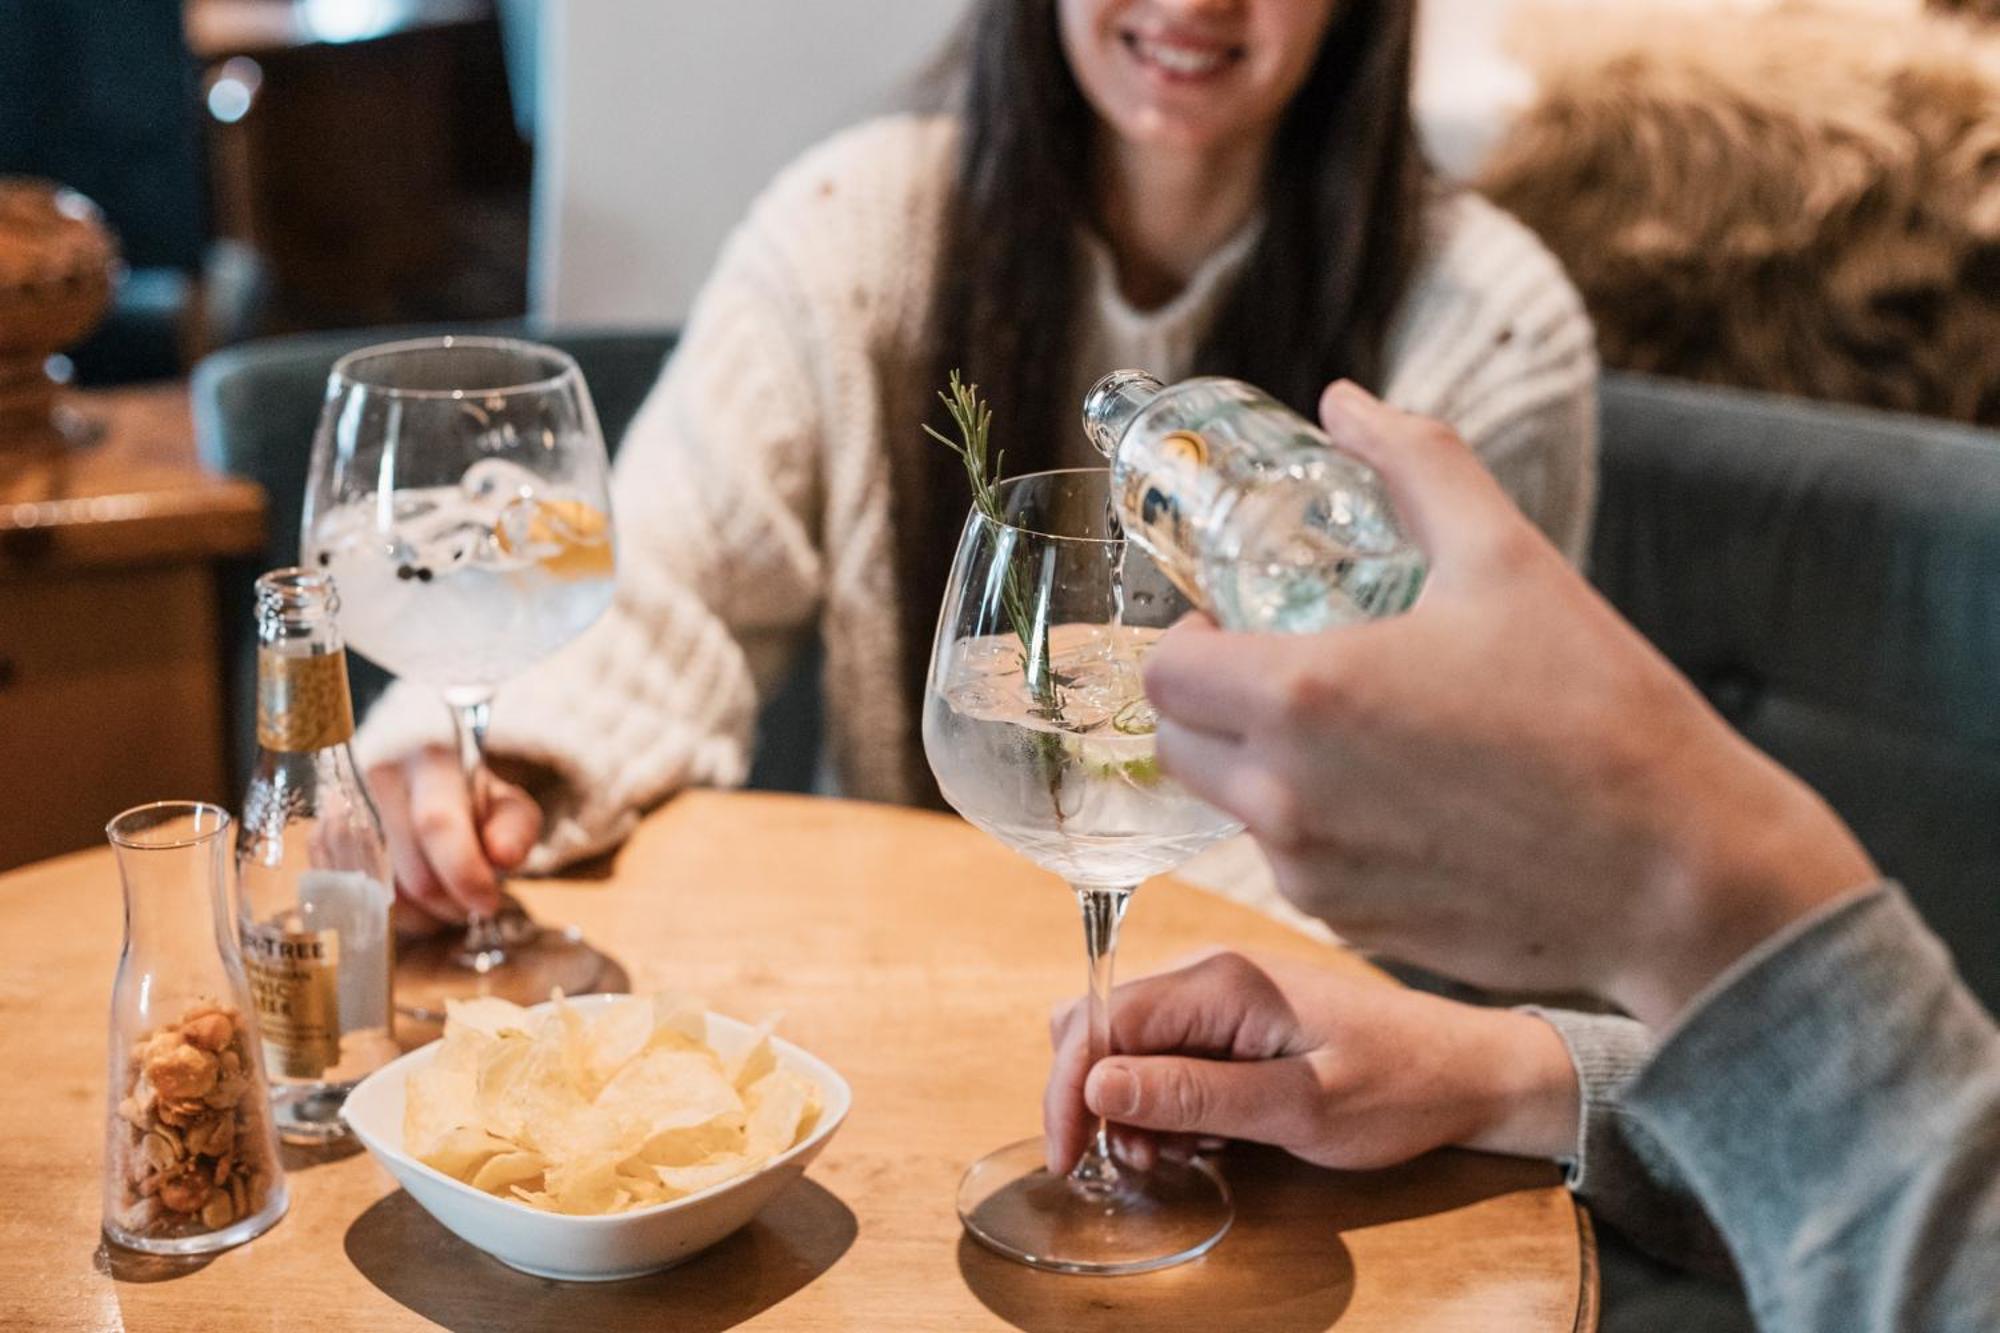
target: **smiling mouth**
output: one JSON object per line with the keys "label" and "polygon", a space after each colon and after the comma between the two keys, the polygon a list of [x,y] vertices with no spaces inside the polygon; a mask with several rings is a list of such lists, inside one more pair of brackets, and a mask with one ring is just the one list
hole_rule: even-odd
{"label": "smiling mouth", "polygon": [[1236,65],[1247,54],[1243,46],[1209,42],[1193,42],[1166,36],[1150,36],[1129,30],[1120,33],[1121,42],[1142,64],[1172,79],[1193,80],[1210,77]]}

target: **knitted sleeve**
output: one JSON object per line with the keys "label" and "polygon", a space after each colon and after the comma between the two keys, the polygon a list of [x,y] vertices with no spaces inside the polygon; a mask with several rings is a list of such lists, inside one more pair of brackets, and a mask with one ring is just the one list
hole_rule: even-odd
{"label": "knitted sleeve", "polygon": [[1687,1007],[1621,1095],[1628,1112],[1668,1154],[1729,1241],[1760,1328],[1883,1332],[2000,1329],[2000,1028],[1959,978],[1950,954],[1896,885],[1878,883],[1829,903],[1786,927],[1739,959]]}
{"label": "knitted sleeve", "polygon": [[1553,256],[1525,227],[1476,195],[1463,192],[1437,205],[1431,256],[1417,274],[1390,340],[1390,378],[1385,395],[1400,406],[1448,421],[1471,444],[1516,502],[1574,564],[1581,565],[1587,553],[1595,495],[1597,456],[1597,363],[1593,330],[1580,298]]}
{"label": "knitted sleeve", "polygon": [[[618,566],[615,602],[603,618],[574,643],[500,689],[493,707],[492,749],[553,771],[561,781],[545,798],[546,830],[529,868],[544,870],[612,846],[629,832],[640,813],[684,785],[734,785],[746,776],[760,686],[778,681],[799,632],[815,614],[822,591],[823,561],[817,534],[819,431],[811,376],[800,337],[799,289],[766,220],[755,213],[732,238],[696,306],[678,349],[623,440],[612,480]],[[448,737],[448,714],[432,691],[398,683],[371,712],[358,741],[365,762],[377,762]]]}
{"label": "knitted sleeve", "polygon": [[1655,1043],[1642,1024],[1622,1016],[1529,1007],[1525,1011],[1546,1020],[1562,1038],[1577,1075],[1581,1100],[1577,1150],[1563,1161],[1569,1185],[1601,1220],[1619,1229],[1643,1249],[1669,1263],[1727,1279],[1734,1276],[1726,1247],[1672,1158],[1625,1107],[1624,1091],[1654,1054]]}

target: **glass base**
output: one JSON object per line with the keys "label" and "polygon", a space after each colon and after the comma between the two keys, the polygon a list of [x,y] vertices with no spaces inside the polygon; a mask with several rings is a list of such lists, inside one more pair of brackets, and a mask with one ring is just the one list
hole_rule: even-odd
{"label": "glass base", "polygon": [[546,1002],[557,989],[567,996],[593,993],[616,971],[604,956],[589,945],[575,927],[543,928],[522,917],[504,920],[504,951],[496,962],[491,955],[468,954],[461,933],[451,932],[399,947],[394,987],[397,1012],[420,1023],[443,1023],[446,1002],[491,995],[527,1006]]}
{"label": "glass base", "polygon": [[1227,1232],[1235,1215],[1228,1190],[1215,1168],[1204,1160],[1185,1164],[1163,1160],[1145,1174],[1120,1165],[1116,1180],[1105,1190],[1087,1189],[1046,1171],[1044,1140],[1037,1138],[1011,1144],[974,1163],[959,1183],[958,1213],[969,1235],[1006,1258],[1041,1269],[1069,1274],[1114,1275],[1144,1273],[1192,1260],[1208,1252]]}
{"label": "glass base", "polygon": [[289,1087],[281,1083],[274,1083],[272,1100],[274,1122],[282,1141],[303,1146],[314,1146],[345,1140],[351,1132],[338,1113],[353,1084],[324,1085],[317,1087]]}
{"label": "glass base", "polygon": [[213,1254],[247,1242],[271,1228],[286,1214],[289,1202],[287,1185],[281,1177],[273,1183],[262,1209],[223,1228],[193,1235],[176,1237],[156,1237],[131,1232],[107,1218],[102,1227],[106,1239],[126,1249],[152,1255],[175,1256],[195,1256]]}

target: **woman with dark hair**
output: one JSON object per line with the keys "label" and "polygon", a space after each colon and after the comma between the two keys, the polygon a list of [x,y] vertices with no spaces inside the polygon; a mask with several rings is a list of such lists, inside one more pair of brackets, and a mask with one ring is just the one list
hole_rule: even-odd
{"label": "woman with dark hair", "polygon": [[687,784],[734,785],[746,776],[758,699],[783,679],[795,647],[816,625],[824,645],[830,752],[844,794],[900,802],[936,801],[914,720],[943,583],[969,498],[957,460],[921,432],[949,368],[984,386],[1011,473],[1099,461],[1076,425],[1084,387],[1105,370],[1135,364],[1171,379],[1202,371],[1239,375],[1309,413],[1327,382],[1346,376],[1459,429],[1514,498],[1573,560],[1582,553],[1593,493],[1595,361],[1587,318],[1555,262],[1522,227],[1473,195],[1446,193],[1427,176],[1408,110],[1414,0],[982,0],[970,19],[956,113],[881,119],[837,136],[779,175],[729,242],[659,385],[627,434],[615,471],[621,546],[617,603],[573,648],[501,692],[492,748],[538,774],[533,793],[499,782],[477,827],[431,696],[393,688],[360,737],[391,837],[405,919],[456,919],[495,900],[495,866],[546,868],[612,846],[646,809]]}

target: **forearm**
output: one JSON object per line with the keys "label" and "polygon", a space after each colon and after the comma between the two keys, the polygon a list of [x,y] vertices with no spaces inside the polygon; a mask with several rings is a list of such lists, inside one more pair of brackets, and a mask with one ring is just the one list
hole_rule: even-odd
{"label": "forearm", "polygon": [[1737,964],[1689,1012],[1627,1092],[1627,1105],[1673,1158],[1728,1239],[1762,1327],[1773,1329],[1987,1329],[2000,1326],[2000,1043],[1993,1022],[1959,982],[1943,949],[1894,888],[1878,887],[1840,901],[1770,938]]}
{"label": "forearm", "polygon": [[[1709,720],[1666,735],[1646,764],[1650,785],[1639,804],[1630,856],[1643,870],[1641,899],[1627,916],[1632,930],[1606,953],[1590,986],[1657,1033],[1669,1027],[1723,974],[1765,942],[1841,897],[1879,879],[1879,872],[1853,834],[1819,795],[1709,714]],[[1691,696],[1692,688],[1678,681],[1674,687]]]}

